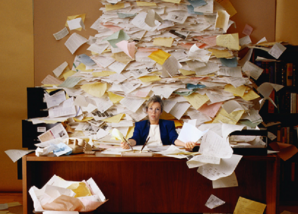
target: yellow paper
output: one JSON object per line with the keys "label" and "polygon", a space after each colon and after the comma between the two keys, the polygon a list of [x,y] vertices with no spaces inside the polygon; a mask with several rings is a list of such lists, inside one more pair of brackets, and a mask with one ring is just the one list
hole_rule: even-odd
{"label": "yellow paper", "polygon": [[94,72],[91,74],[95,77],[100,77],[109,76],[116,73],[117,72],[111,71],[103,71],[101,72]]}
{"label": "yellow paper", "polygon": [[239,38],[238,33],[233,33],[235,34],[230,34],[218,35],[216,38],[216,44],[219,46],[225,47],[232,50],[240,50],[241,47],[239,45]]}
{"label": "yellow paper", "polygon": [[152,2],[148,2],[136,1],[138,7],[139,6],[156,6],[156,3]]}
{"label": "yellow paper", "polygon": [[183,121],[181,120],[174,120],[175,126],[175,128],[180,127],[184,126],[183,125]]}
{"label": "yellow paper", "polygon": [[115,104],[120,102],[124,97],[113,93],[111,92],[107,92],[110,100]]}
{"label": "yellow paper", "polygon": [[224,123],[236,125],[238,121],[239,121],[242,116],[244,112],[244,110],[234,111],[229,114],[222,108],[221,109],[217,115],[214,119],[212,123]]}
{"label": "yellow paper", "polygon": [[81,197],[90,196],[92,195],[89,189],[84,182],[77,182],[72,184],[66,189],[71,189],[72,191],[76,193],[77,194],[73,197]]}
{"label": "yellow paper", "polygon": [[266,207],[266,204],[265,204],[258,202],[254,201],[241,197],[239,197],[239,198],[234,211],[234,214],[243,214],[247,213],[252,214],[263,214]]}
{"label": "yellow paper", "polygon": [[129,129],[127,133],[126,138],[127,139],[131,138],[133,136],[134,128],[136,127],[132,126],[134,127],[129,127]]}
{"label": "yellow paper", "polygon": [[123,52],[118,52],[120,53],[113,53],[111,57],[115,59],[115,60],[124,64],[126,64],[130,62],[131,61],[133,60],[127,55],[127,54]]}
{"label": "yellow paper", "polygon": [[161,1],[168,2],[169,2],[178,4],[182,1],[180,0],[163,0]]}
{"label": "yellow paper", "polygon": [[68,71],[63,74],[63,76],[65,80],[69,77],[78,72],[71,70]]}
{"label": "yellow paper", "polygon": [[112,128],[111,134],[113,139],[117,140],[124,141],[124,136],[123,135],[118,129],[114,128],[113,130]]}
{"label": "yellow paper", "polygon": [[232,85],[231,84],[227,84],[224,89],[224,91],[227,91],[233,93],[234,95],[241,96],[241,98],[244,94],[247,88],[247,87],[243,85],[236,88]]}
{"label": "yellow paper", "polygon": [[234,7],[229,0],[216,0],[216,2],[220,3],[229,14],[230,16],[231,17],[237,13],[236,9]]}
{"label": "yellow paper", "polygon": [[145,76],[137,78],[139,79],[143,82],[149,82],[158,81],[162,79],[158,76]]}
{"label": "yellow paper", "polygon": [[160,119],[171,120],[175,120],[176,118],[171,114],[164,111],[163,111],[160,117]]}
{"label": "yellow paper", "polygon": [[95,118],[92,117],[86,117],[81,120],[76,118],[72,118],[75,120],[73,121],[80,122],[86,122]]}
{"label": "yellow paper", "polygon": [[243,99],[247,101],[253,100],[259,98],[260,96],[255,92],[253,91],[255,90],[250,89],[252,90],[250,90],[242,96]]}
{"label": "yellow paper", "polygon": [[182,69],[179,69],[179,72],[183,75],[187,76],[188,75],[194,75],[197,73],[194,71]]}
{"label": "yellow paper", "polygon": [[86,68],[86,65],[82,63],[80,63],[76,68],[76,69],[81,71],[84,72],[91,72],[94,70],[92,69],[87,70]]}
{"label": "yellow paper", "polygon": [[202,95],[198,93],[194,93],[188,96],[184,96],[185,99],[196,109],[198,109],[208,101],[209,101],[209,97],[206,95]]}
{"label": "yellow paper", "polygon": [[164,51],[159,49],[159,50],[152,52],[148,57],[150,58],[161,65],[163,65],[163,63],[172,55]]}
{"label": "yellow paper", "polygon": [[96,83],[86,84],[82,85],[81,88],[82,89],[87,93],[96,97],[102,97],[106,91],[107,89],[107,83],[106,83],[94,82]]}
{"label": "yellow paper", "polygon": [[[45,91],[49,93],[50,93],[57,90],[58,89],[46,89]],[[49,85],[52,86],[54,85]],[[45,87],[46,87],[46,86],[45,85]]]}
{"label": "yellow paper", "polygon": [[123,8],[124,8],[125,3],[124,5],[124,3],[119,3],[117,4],[107,4],[105,5],[105,9],[106,11],[117,10]]}
{"label": "yellow paper", "polygon": [[[84,23],[86,14],[80,14],[78,15],[68,16],[67,19],[65,26],[68,27],[68,25],[67,21],[69,21],[77,18],[81,18],[83,23]],[[82,29],[83,28],[78,28],[75,30],[81,31]]]}
{"label": "yellow paper", "polygon": [[157,37],[159,38],[155,38],[153,42],[153,45],[158,46],[160,46],[171,47],[174,40],[174,38],[168,37],[169,38],[165,38]]}
{"label": "yellow paper", "polygon": [[105,119],[101,120],[103,121],[111,123],[119,123],[121,120],[125,115],[126,114],[119,114],[117,115],[116,115],[112,117]]}
{"label": "yellow paper", "polygon": [[208,52],[209,50],[212,54],[213,55],[218,58],[229,58],[233,56],[232,52],[228,50],[224,50],[212,49],[208,49]]}

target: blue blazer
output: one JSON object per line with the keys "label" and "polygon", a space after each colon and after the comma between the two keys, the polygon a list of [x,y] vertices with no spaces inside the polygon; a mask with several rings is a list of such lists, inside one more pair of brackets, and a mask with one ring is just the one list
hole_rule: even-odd
{"label": "blue blazer", "polygon": [[[164,120],[160,119],[159,122],[159,123],[161,138],[163,145],[169,145],[174,144],[175,140],[177,139],[178,135],[176,131],[174,122],[172,121]],[[144,121],[137,122],[135,123],[135,127],[133,135],[131,138],[132,139],[136,140],[136,145],[143,145],[145,142],[149,133],[150,127],[150,123],[148,120],[144,120]]]}

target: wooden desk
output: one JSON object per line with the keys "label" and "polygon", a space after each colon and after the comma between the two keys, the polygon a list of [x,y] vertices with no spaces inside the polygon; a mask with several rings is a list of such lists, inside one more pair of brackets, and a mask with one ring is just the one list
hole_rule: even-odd
{"label": "wooden desk", "polygon": [[[210,213],[215,212],[232,213],[237,202],[239,196],[267,204],[266,213],[271,214],[276,213],[278,204],[277,203],[278,187],[279,161],[276,156],[244,156],[235,170],[239,185],[239,187],[215,189],[212,188],[212,182],[199,174],[196,169],[189,169],[186,164],[186,159],[177,159],[159,156],[149,157],[97,157],[94,155],[86,155],[82,154],[76,155],[57,157],[36,157],[33,153],[23,157],[23,200],[24,214],[32,213],[33,207],[33,203],[28,191],[31,186],[41,187],[55,174],[66,180],[79,181],[88,179],[92,177],[109,201],[100,207],[109,212],[166,213],[164,212],[179,213],[195,213],[206,212]],[[213,194],[226,202],[225,204],[217,208],[211,210],[204,205],[211,194]]]}

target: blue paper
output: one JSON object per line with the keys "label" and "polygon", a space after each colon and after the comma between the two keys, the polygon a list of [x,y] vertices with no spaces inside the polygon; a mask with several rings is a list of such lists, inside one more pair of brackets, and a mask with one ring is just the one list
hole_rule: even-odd
{"label": "blue paper", "polygon": [[206,1],[202,0],[188,0],[189,4],[190,2],[191,4],[194,8],[196,7],[200,7],[206,5],[207,5]]}
{"label": "blue paper", "polygon": [[194,15],[204,15],[204,13],[200,12],[196,12],[194,11],[194,7],[191,5],[187,5],[187,9],[189,14]]}
{"label": "blue paper", "polygon": [[72,149],[70,147],[63,143],[58,143],[60,144],[55,145],[59,148],[53,151],[53,153],[57,156],[66,155],[70,155],[72,153]]}
{"label": "blue paper", "polygon": [[89,56],[85,54],[82,54],[78,56],[78,60],[82,63],[88,66],[92,66],[97,64],[89,57]]}
{"label": "blue paper", "polygon": [[220,60],[223,66],[230,67],[237,67],[238,63],[238,61],[236,57],[229,59],[224,58],[220,58]]}

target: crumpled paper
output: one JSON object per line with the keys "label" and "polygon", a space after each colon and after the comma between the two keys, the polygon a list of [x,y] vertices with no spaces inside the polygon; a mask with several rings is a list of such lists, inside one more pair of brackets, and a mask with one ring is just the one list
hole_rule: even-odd
{"label": "crumpled paper", "polygon": [[50,210],[59,211],[71,211],[88,212],[92,211],[96,209],[100,206],[107,201],[105,197],[101,191],[92,178],[86,181],[76,182],[71,181],[67,181],[63,179],[58,176],[54,175],[40,190],[34,186],[30,187],[29,193],[33,201],[35,211],[38,212]]}

